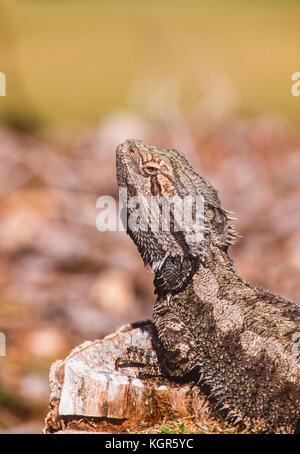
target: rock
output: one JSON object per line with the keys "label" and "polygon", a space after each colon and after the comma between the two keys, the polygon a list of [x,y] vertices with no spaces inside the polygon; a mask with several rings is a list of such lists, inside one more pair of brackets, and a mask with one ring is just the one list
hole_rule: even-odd
{"label": "rock", "polygon": [[113,334],[106,336],[103,340],[88,341],[75,348],[65,360],[56,361],[51,367],[50,376],[50,411],[46,419],[45,433],[51,433],[65,431],[77,431],[122,433],[127,431],[141,429],[141,425],[154,425],[167,420],[172,421],[182,418],[193,416],[198,419],[206,413],[207,418],[208,409],[204,397],[200,395],[198,388],[190,383],[180,385],[169,381],[164,378],[139,378],[139,369],[132,367],[115,370],[115,360],[123,354],[129,346],[151,348],[155,334],[152,322],[142,322],[137,324],[123,326]]}

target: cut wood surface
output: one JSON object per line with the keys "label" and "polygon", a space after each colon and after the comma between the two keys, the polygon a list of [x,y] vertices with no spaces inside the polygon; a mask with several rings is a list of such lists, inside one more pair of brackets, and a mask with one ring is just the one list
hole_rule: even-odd
{"label": "cut wood surface", "polygon": [[132,367],[115,370],[115,362],[126,350],[130,346],[150,348],[155,333],[151,322],[123,326],[114,333],[101,340],[88,341],[75,348],[65,360],[59,360],[52,364],[50,375],[50,411],[46,419],[45,433],[78,431],[119,433],[134,431],[157,424],[192,417],[200,421],[208,416],[209,410],[204,397],[199,392],[199,388],[190,383],[182,385],[171,382],[164,378],[139,378],[139,369]]}

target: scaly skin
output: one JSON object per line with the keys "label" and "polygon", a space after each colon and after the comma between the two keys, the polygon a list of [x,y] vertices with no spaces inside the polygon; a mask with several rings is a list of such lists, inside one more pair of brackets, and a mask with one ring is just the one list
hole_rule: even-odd
{"label": "scaly skin", "polygon": [[[185,224],[182,231],[175,231],[171,215],[171,231],[152,229],[136,232],[129,226],[126,230],[137,246],[146,266],[151,266],[155,274],[154,284],[157,299],[154,305],[153,317],[159,340],[157,352],[128,351],[128,357],[119,360],[119,365],[139,365],[172,378],[183,377],[197,377],[197,383],[208,396],[215,411],[234,424],[248,423],[255,431],[289,433],[299,430],[300,406],[300,349],[297,341],[300,331],[300,308],[295,304],[246,282],[237,275],[228,254],[228,247],[234,243],[236,236],[227,211],[222,208],[216,190],[192,168],[184,156],[175,150],[157,148],[135,140],[128,140],[117,148],[117,176],[119,187],[126,188],[129,196],[138,196],[144,213],[149,214],[151,196],[169,197],[200,196],[204,199],[204,235],[194,242],[188,241],[188,228]],[[128,216],[134,211],[129,207],[124,216]],[[160,211],[159,220],[164,216]]]}

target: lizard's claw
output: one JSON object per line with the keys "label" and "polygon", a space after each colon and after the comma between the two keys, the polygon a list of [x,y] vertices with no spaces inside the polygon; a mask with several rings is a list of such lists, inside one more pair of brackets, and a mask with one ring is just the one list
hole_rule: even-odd
{"label": "lizard's claw", "polygon": [[118,357],[115,362],[115,370],[118,371],[120,366],[121,359],[122,358]]}
{"label": "lizard's claw", "polygon": [[190,373],[196,375],[196,380],[195,380],[197,385],[200,385],[203,381],[203,372],[201,372],[201,369],[203,365],[203,363],[199,361],[198,361],[191,367],[190,372]]}
{"label": "lizard's claw", "polygon": [[191,367],[190,372],[192,372],[197,368],[201,368],[203,364],[199,361],[197,362]]}

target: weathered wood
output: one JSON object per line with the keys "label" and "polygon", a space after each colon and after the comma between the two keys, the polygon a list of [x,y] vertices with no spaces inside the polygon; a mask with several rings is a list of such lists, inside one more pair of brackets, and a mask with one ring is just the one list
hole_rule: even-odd
{"label": "weathered wood", "polygon": [[46,419],[46,433],[76,430],[103,432],[123,432],[127,430],[136,430],[144,424],[150,425],[196,415],[199,418],[208,412],[207,406],[197,387],[187,384],[181,386],[165,379],[139,379],[137,368],[126,368],[115,371],[115,361],[130,346],[151,348],[151,340],[154,334],[153,326],[150,322],[135,328],[128,324],[102,340],[88,341],[75,348],[65,360],[53,363],[50,373],[50,411]]}

